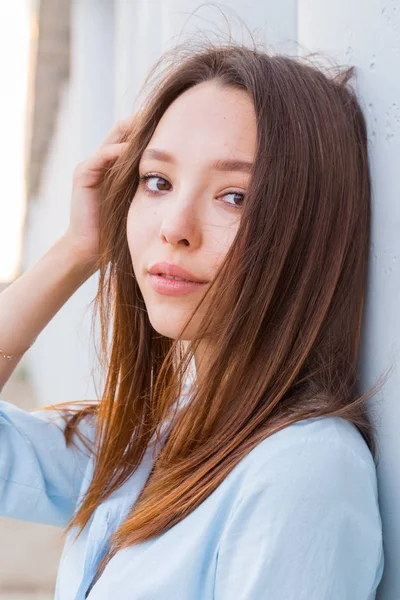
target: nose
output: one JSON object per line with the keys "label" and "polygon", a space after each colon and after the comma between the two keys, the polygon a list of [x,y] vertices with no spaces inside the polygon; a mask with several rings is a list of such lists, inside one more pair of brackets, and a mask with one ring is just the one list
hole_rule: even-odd
{"label": "nose", "polygon": [[170,202],[166,203],[160,229],[160,236],[163,242],[174,245],[187,246],[193,249],[197,248],[201,243],[201,228],[199,216],[192,202],[185,200],[181,201],[176,197]]}

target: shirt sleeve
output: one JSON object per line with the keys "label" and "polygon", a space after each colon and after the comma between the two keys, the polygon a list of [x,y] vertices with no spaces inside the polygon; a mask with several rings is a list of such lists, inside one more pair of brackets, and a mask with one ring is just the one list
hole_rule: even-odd
{"label": "shirt sleeve", "polygon": [[[73,444],[67,448],[63,432],[65,424],[57,410],[40,410],[29,412],[5,401],[0,401],[0,516],[64,527],[73,515],[78,500],[90,454],[81,441],[75,436],[77,447]],[[93,415],[80,423],[79,428],[89,441],[93,441],[94,431]]]}
{"label": "shirt sleeve", "polygon": [[383,563],[382,527],[377,498],[375,466],[373,460],[367,462],[344,445],[307,439],[279,453],[264,469],[268,474],[263,474],[256,481],[253,488],[245,492],[234,509],[223,533],[218,552],[214,600],[349,600],[371,600],[382,575]]}

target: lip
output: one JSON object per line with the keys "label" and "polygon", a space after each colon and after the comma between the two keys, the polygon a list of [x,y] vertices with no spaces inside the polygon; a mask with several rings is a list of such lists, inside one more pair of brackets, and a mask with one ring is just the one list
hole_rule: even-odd
{"label": "lip", "polygon": [[[155,291],[162,294],[173,296],[183,295],[197,291],[208,282],[203,281],[184,269],[176,265],[163,262],[152,265],[148,273],[150,283]],[[163,276],[163,275],[167,275],[179,277],[186,279],[186,281],[173,280]]]}
{"label": "lip", "polygon": [[158,275],[162,274],[172,276],[179,277],[186,280],[190,282],[203,283],[207,283],[206,281],[199,278],[177,265],[171,263],[163,262],[152,265],[149,270],[149,273],[153,275]]}

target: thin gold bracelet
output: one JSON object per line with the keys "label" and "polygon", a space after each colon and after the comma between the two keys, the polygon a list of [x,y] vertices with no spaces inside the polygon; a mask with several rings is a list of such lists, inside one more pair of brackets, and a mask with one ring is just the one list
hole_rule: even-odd
{"label": "thin gold bracelet", "polygon": [[29,348],[23,352],[22,353],[13,355],[5,353],[5,352],[0,349],[0,356],[8,360],[13,360],[22,357],[25,353],[31,346],[29,346]]}

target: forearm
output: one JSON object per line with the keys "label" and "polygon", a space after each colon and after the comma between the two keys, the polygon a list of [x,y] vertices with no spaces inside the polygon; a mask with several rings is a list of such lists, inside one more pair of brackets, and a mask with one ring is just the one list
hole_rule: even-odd
{"label": "forearm", "polygon": [[[53,244],[37,263],[23,274],[0,294],[0,350],[10,355],[18,355],[26,350],[33,342],[53,317],[78,288],[89,278],[93,270],[88,264],[73,248],[64,235]],[[20,359],[8,360],[0,353],[0,389],[5,385]]]}

